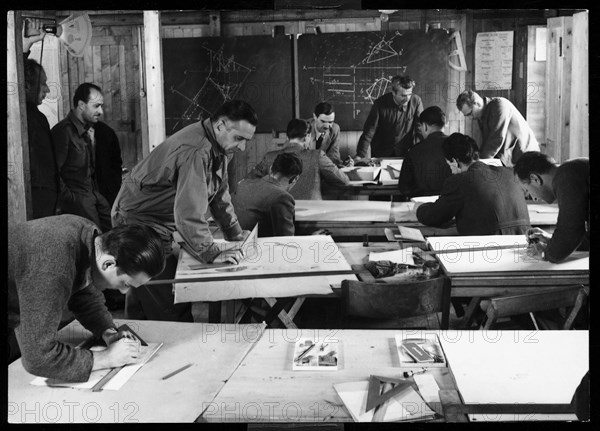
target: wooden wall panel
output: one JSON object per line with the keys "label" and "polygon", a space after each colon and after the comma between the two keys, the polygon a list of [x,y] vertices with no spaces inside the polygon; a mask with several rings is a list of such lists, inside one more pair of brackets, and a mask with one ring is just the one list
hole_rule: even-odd
{"label": "wooden wall panel", "polygon": [[540,148],[544,151],[546,138],[545,133],[545,110],[546,96],[545,87],[546,61],[535,61],[536,28],[544,28],[547,26],[528,26],[527,57],[527,113],[526,118],[528,123],[537,139],[540,144]]}
{"label": "wooden wall panel", "polygon": [[569,124],[570,120],[571,54],[572,17],[558,17],[548,19],[546,78],[545,82],[546,94],[546,154],[552,156],[558,164],[567,159],[569,151]]}
{"label": "wooden wall panel", "polygon": [[570,151],[567,158],[584,157],[589,157],[589,81],[588,32],[589,12],[581,12],[573,15],[572,66],[570,116]]}

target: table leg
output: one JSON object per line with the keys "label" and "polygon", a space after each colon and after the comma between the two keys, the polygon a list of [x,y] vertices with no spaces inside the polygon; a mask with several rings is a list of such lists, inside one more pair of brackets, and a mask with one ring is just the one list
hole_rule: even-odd
{"label": "table leg", "polygon": [[464,316],[460,324],[461,328],[468,328],[471,323],[471,321],[475,312],[481,301],[481,297],[473,297],[470,302],[468,306]]}
{"label": "table leg", "polygon": [[444,283],[442,290],[442,312],[441,329],[448,329],[449,327],[450,304],[451,292],[451,282],[449,278],[445,278]]}
{"label": "table leg", "polygon": [[[282,299],[278,300],[272,297],[270,298],[264,298],[269,305],[272,309],[272,312],[269,312],[269,316],[275,314],[284,325],[287,329],[298,329],[297,327],[286,311],[283,308],[286,302],[282,302]],[[271,323],[269,321],[267,324]]]}

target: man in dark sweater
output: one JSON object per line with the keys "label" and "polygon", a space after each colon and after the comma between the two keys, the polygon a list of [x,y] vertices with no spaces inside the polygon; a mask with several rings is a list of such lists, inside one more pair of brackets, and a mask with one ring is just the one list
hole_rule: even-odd
{"label": "man in dark sweater", "polygon": [[[164,263],[164,254],[160,238],[151,228],[139,225],[121,226],[103,234],[91,221],[75,215],[61,215],[10,225],[8,239],[9,258],[8,271],[8,309],[9,345],[15,345],[15,337],[21,352],[23,365],[28,372],[38,376],[76,382],[87,381],[92,370],[116,367],[137,362],[139,344],[129,332],[118,333],[110,314],[105,306],[102,290],[115,289],[124,293],[143,284],[162,270]],[[62,313],[67,307],[81,324],[109,346],[104,352],[78,349],[57,341],[57,332]],[[18,357],[18,353],[11,349],[9,361]]]}
{"label": "man in dark sweater", "polygon": [[392,91],[380,97],[374,102],[363,128],[363,132],[357,144],[356,161],[366,157],[369,146],[371,149],[371,157],[404,157],[407,151],[420,140],[417,129],[419,116],[423,110],[423,105],[420,97],[413,93],[414,81],[408,76],[398,76],[392,77],[391,84]]}
{"label": "man in dark sweater", "polygon": [[419,130],[424,139],[409,150],[403,162],[398,184],[400,192],[405,196],[411,197],[416,196],[440,195],[444,182],[452,173],[444,157],[442,145],[447,136],[444,132],[446,117],[442,109],[436,106],[431,106],[424,110],[419,117]]}
{"label": "man in dark sweater", "polygon": [[576,249],[589,250],[590,182],[590,167],[588,158],[579,158],[568,160],[558,167],[550,157],[540,152],[525,152],[514,166],[514,171],[524,190],[534,197],[549,203],[558,202],[559,211],[556,229],[552,235],[539,228],[529,229],[527,233],[529,239],[534,242],[537,253],[541,258],[555,263],[563,261]]}
{"label": "man in dark sweater", "polygon": [[425,203],[418,206],[416,214],[419,222],[431,226],[440,226],[455,217],[457,229],[460,235],[511,235],[525,234],[530,225],[528,211],[523,192],[511,169],[504,167],[490,166],[478,160],[477,146],[473,138],[455,132],[444,141],[443,150],[446,160],[456,163],[459,173],[446,179],[439,199],[433,203]]}
{"label": "man in dark sweater", "polygon": [[302,172],[302,162],[295,153],[281,153],[275,159],[268,174],[262,178],[246,179],[239,183],[237,193],[232,196],[232,201],[239,223],[243,229],[250,230],[258,223],[258,237],[283,236],[293,236],[295,231],[294,221],[295,211],[295,200],[288,191],[295,183]]}

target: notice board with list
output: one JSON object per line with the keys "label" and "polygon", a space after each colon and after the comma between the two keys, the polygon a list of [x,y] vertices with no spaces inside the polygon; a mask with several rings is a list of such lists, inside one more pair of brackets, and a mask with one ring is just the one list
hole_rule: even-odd
{"label": "notice board with list", "polygon": [[512,87],[513,51],[514,31],[502,31],[500,32],[490,32],[478,33],[476,38],[475,55],[475,81],[476,89],[481,90],[510,90]]}

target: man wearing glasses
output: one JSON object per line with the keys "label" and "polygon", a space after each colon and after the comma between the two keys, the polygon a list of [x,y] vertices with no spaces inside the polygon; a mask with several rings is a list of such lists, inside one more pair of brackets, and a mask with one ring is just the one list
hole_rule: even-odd
{"label": "man wearing glasses", "polygon": [[498,158],[506,167],[512,167],[522,154],[528,151],[540,151],[539,144],[533,132],[522,115],[510,101],[501,97],[483,98],[471,89],[460,94],[455,105],[465,117],[471,116],[478,122],[482,135],[482,139],[479,150],[481,158]]}
{"label": "man wearing glasses", "polygon": [[423,110],[423,105],[420,97],[412,92],[415,82],[407,75],[402,76],[398,75],[392,78],[392,92],[379,97],[375,102],[364,125],[363,132],[357,144],[356,160],[366,157],[369,146],[371,147],[371,157],[404,157],[408,150],[420,140],[417,129],[418,119]]}

